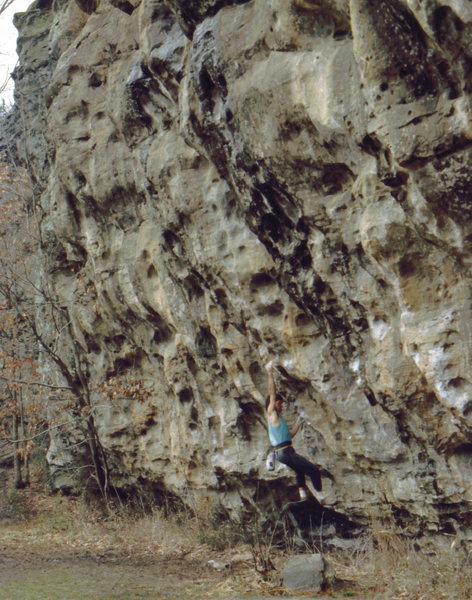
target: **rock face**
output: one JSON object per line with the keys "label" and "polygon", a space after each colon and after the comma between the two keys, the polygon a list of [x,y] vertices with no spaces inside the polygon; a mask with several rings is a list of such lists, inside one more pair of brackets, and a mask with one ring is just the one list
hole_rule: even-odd
{"label": "rock face", "polygon": [[[51,2],[38,0],[27,13],[18,16],[20,65],[16,73],[17,110],[29,124],[28,155],[39,189],[45,276],[68,311],[76,343],[81,347],[90,383],[138,378],[147,391],[140,403],[125,391],[106,401],[97,393],[96,419],[116,486],[145,482],[185,499],[211,499],[236,512],[270,492],[282,496],[293,478],[287,470],[266,473],[264,461],[268,446],[263,410],[266,387],[264,358],[269,353],[278,364],[277,386],[288,402],[288,419],[303,415],[307,423],[295,446],[324,467],[326,486],[338,498],[337,513],[359,523],[392,514],[416,530],[468,532],[472,497],[471,264],[471,175],[472,7],[468,0],[200,0],[156,0]],[[49,460],[64,462],[59,439]]]}

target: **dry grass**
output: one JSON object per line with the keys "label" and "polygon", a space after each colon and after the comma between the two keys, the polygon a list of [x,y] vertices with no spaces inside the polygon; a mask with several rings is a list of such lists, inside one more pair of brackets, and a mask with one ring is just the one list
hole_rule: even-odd
{"label": "dry grass", "polygon": [[95,555],[116,554],[134,556],[143,556],[181,555],[194,550],[196,524],[189,516],[176,514],[165,517],[162,510],[156,509],[150,514],[143,514],[139,516],[124,516],[122,511],[105,517],[82,502],[81,498],[49,496],[28,490],[19,490],[16,495],[23,498],[21,506],[24,511],[24,499],[34,507],[35,517],[25,520],[3,520],[0,538],[7,547],[27,543],[28,549],[33,551],[45,548],[52,552],[64,550]]}
{"label": "dry grass", "polygon": [[[235,571],[242,567],[250,572],[252,565],[250,547],[230,537],[228,526],[224,524],[216,529],[206,504],[198,515],[188,510],[170,512],[168,507],[156,507],[150,512],[127,511],[125,505],[108,515],[84,502],[81,498],[49,494],[33,484],[30,488],[14,491],[14,504],[9,506],[9,518],[2,518],[2,501],[7,495],[0,492],[0,545],[7,556],[25,555],[55,558],[62,556],[103,560],[128,559],[146,564],[156,561],[170,559],[173,563],[193,561],[203,569],[208,569],[208,560],[234,564]],[[251,572],[249,579],[254,582],[259,579],[258,574]],[[183,566],[183,578],[187,574]]]}
{"label": "dry grass", "polygon": [[[86,556],[96,559],[129,558],[136,561],[150,562],[161,559],[171,558],[182,565],[182,578],[186,576],[186,564],[190,561],[204,572],[209,559],[232,562],[236,555],[245,555],[246,559],[239,565],[238,579],[233,571],[231,577],[218,580],[222,592],[227,587],[257,591],[266,595],[283,596],[285,592],[278,586],[274,571],[263,575],[255,572],[251,554],[254,549],[244,542],[229,541],[227,530],[216,531],[206,504],[197,516],[189,511],[171,512],[157,508],[149,514],[131,516],[122,511],[106,518],[76,498],[47,495],[34,489],[19,490],[21,510],[28,506],[34,509],[35,517],[22,521],[4,520],[0,529],[0,544],[7,555],[14,552],[47,553],[51,556]],[[464,547],[444,538],[443,543],[421,549],[416,542],[404,536],[398,528],[382,523],[373,523],[369,534],[357,540],[355,549],[348,552],[328,552],[325,556],[334,573],[331,591],[338,597],[352,597],[367,600],[472,600],[471,557]],[[276,567],[281,568],[287,560],[287,553],[267,548]],[[228,543],[220,548],[201,542],[211,531]]]}
{"label": "dry grass", "polygon": [[[167,510],[157,508],[149,514],[125,515],[124,509],[106,517],[90,508],[80,499],[72,497],[50,496],[34,489],[18,490],[22,511],[26,503],[30,508],[30,517],[25,519],[22,513],[19,519],[0,519],[0,543],[3,558],[7,558],[13,566],[9,572],[21,578],[23,588],[28,585],[23,574],[28,572],[34,594],[30,600],[51,600],[48,589],[36,588],[36,573],[39,567],[41,572],[54,574],[60,564],[67,572],[87,565],[87,581],[92,586],[101,585],[100,568],[106,574],[111,565],[118,565],[126,580],[134,580],[138,573],[169,593],[169,597],[192,600],[196,597],[221,600],[229,595],[241,597],[260,589],[261,577],[251,567],[250,549],[242,543],[219,550],[198,541],[204,526],[202,519],[187,512],[167,514]],[[208,563],[211,559],[215,563],[232,564],[230,569],[215,569]]]}
{"label": "dry grass", "polygon": [[360,541],[355,551],[332,554],[328,557],[338,579],[351,586],[355,590],[377,600],[472,600],[472,574],[470,569],[472,560],[467,548],[455,546],[452,538],[431,539],[429,544],[423,541],[421,545],[404,535],[398,527],[374,522],[369,535]]}

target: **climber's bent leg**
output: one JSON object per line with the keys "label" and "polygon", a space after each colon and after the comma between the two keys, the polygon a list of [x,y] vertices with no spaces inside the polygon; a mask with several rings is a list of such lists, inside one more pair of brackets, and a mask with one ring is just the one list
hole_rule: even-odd
{"label": "climber's bent leg", "polygon": [[296,473],[297,479],[297,485],[302,488],[305,484],[305,475],[309,476],[316,491],[321,491],[322,487],[321,478],[319,470],[316,466],[306,459],[296,453],[292,447],[290,447],[276,452],[276,457],[278,461],[293,469]]}

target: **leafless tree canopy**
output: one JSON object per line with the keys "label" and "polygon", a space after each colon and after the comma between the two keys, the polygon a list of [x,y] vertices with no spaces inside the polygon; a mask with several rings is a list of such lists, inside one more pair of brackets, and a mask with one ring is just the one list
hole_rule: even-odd
{"label": "leafless tree canopy", "polygon": [[[0,0],[0,15],[12,5],[15,1],[16,0]],[[0,81],[0,95],[5,90],[8,84],[9,80],[9,74],[7,73],[4,79],[4,81]]]}
{"label": "leafless tree canopy", "polygon": [[0,0],[0,15],[16,1],[14,0]]}
{"label": "leafless tree canopy", "polygon": [[4,92],[8,84],[10,75],[7,73],[3,81],[0,80],[0,94]]}

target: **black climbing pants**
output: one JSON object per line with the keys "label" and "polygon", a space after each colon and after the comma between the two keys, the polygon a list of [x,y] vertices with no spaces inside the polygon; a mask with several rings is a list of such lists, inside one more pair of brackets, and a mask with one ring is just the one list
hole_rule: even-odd
{"label": "black climbing pants", "polygon": [[297,484],[300,488],[305,485],[305,477],[307,474],[310,478],[316,491],[321,491],[322,487],[321,478],[319,470],[316,466],[306,459],[296,453],[292,446],[279,450],[275,451],[277,461],[281,462],[292,469],[296,472]]}

